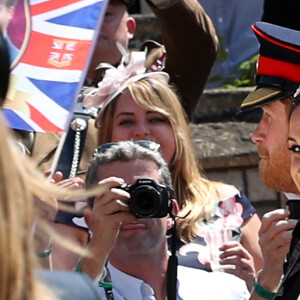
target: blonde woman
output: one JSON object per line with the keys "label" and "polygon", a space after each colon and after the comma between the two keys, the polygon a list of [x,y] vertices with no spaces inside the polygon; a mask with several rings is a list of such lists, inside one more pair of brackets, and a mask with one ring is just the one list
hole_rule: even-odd
{"label": "blonde woman", "polygon": [[[48,252],[36,253],[34,243],[33,236],[35,229],[35,222],[40,212],[41,202],[48,205],[49,210],[54,203],[52,196],[61,196],[69,194],[57,188],[46,180],[43,174],[37,172],[29,160],[25,158],[13,143],[3,118],[2,112],[0,110],[0,262],[0,299],[7,300],[39,300],[100,299],[93,282],[86,276],[69,272],[53,272],[37,271],[39,266],[36,254],[43,255]],[[0,95],[1,105],[7,89],[9,72],[5,65],[6,60],[1,60],[7,56],[7,48],[0,31],[0,79]],[[34,203],[33,196],[37,199]]]}
{"label": "blonde woman", "polygon": [[[172,174],[176,197],[180,207],[180,216],[188,215],[183,219],[178,219],[178,237],[182,243],[178,249],[179,263],[196,268],[202,268],[208,270],[209,259],[206,255],[205,232],[217,227],[228,227],[238,234],[235,238],[240,238],[240,243],[232,242],[224,244],[221,259],[233,264],[236,268],[226,271],[244,279],[251,285],[255,271],[262,266],[262,258],[258,242],[259,218],[249,201],[236,187],[217,182],[209,181],[199,170],[196,160],[189,128],[186,116],[177,96],[168,84],[168,74],[161,72],[145,73],[140,64],[134,64],[137,60],[133,54],[124,58],[123,68],[112,68],[107,71],[97,90],[86,96],[85,105],[98,105],[102,106],[100,113],[96,121],[96,125],[99,129],[99,144],[124,140],[151,140],[160,144],[164,158],[168,162]],[[198,254],[193,257],[193,252]]]}

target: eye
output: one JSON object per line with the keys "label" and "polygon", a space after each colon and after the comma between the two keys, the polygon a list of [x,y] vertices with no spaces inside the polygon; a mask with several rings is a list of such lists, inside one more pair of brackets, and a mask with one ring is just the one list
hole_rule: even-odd
{"label": "eye", "polygon": [[134,124],[134,120],[130,119],[122,119],[124,120],[120,120],[118,123],[119,126],[122,125],[120,126],[125,125],[130,125]]}
{"label": "eye", "polygon": [[107,10],[105,14],[105,18],[109,18],[109,17],[113,16],[113,12]]}
{"label": "eye", "polygon": [[298,145],[294,145],[290,147],[289,146],[289,150],[294,153],[300,153],[300,146]]}
{"label": "eye", "polygon": [[164,123],[165,121],[166,120],[162,117],[154,117],[156,118],[151,118],[149,121],[152,123]]}
{"label": "eye", "polygon": [[148,122],[153,123],[166,123],[167,121],[166,119],[163,115],[155,113],[151,113],[153,114],[149,114],[148,117]]}

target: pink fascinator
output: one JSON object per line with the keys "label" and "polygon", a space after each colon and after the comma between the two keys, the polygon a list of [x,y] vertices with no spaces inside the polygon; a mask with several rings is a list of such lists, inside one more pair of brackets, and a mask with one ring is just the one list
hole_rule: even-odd
{"label": "pink fascinator", "polygon": [[92,89],[84,98],[83,102],[83,106],[86,107],[95,106],[101,108],[100,114],[98,115],[97,120],[102,115],[106,107],[121,93],[126,89],[129,83],[137,81],[150,76],[158,79],[168,83],[169,81],[169,75],[164,72],[147,72],[145,66],[146,56],[146,52],[138,51],[134,51],[123,55],[121,62],[117,68],[109,64],[105,63],[100,63],[97,69],[105,68],[106,70],[102,80],[98,84],[98,88]]}

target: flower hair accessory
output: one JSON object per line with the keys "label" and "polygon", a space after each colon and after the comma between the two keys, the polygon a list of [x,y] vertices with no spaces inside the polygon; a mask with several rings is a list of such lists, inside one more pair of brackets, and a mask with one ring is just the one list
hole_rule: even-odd
{"label": "flower hair accessory", "polygon": [[[134,82],[146,77],[153,76],[157,77],[161,80],[168,82],[169,80],[169,75],[164,72],[147,72],[145,66],[146,56],[146,52],[140,51],[134,51],[130,53],[126,52],[122,57],[121,62],[117,68],[107,63],[102,63],[98,65],[97,69],[105,68],[106,70],[102,80],[98,84],[98,88],[93,89],[84,97],[83,102],[84,107],[96,106],[101,108],[101,114],[105,107],[113,100],[124,90],[126,89],[129,83]],[[119,49],[123,55],[124,49]]]}

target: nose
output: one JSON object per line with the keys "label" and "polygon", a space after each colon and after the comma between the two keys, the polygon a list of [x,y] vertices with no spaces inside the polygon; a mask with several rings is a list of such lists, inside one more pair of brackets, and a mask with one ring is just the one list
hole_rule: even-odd
{"label": "nose", "polygon": [[258,125],[252,134],[251,138],[252,142],[257,144],[262,143],[265,139],[265,133],[264,133],[262,121],[260,121]]}
{"label": "nose", "polygon": [[149,127],[146,125],[148,124],[140,123],[135,126],[133,134],[133,138],[136,140],[143,139],[150,139],[146,137],[149,137],[150,133]]}

